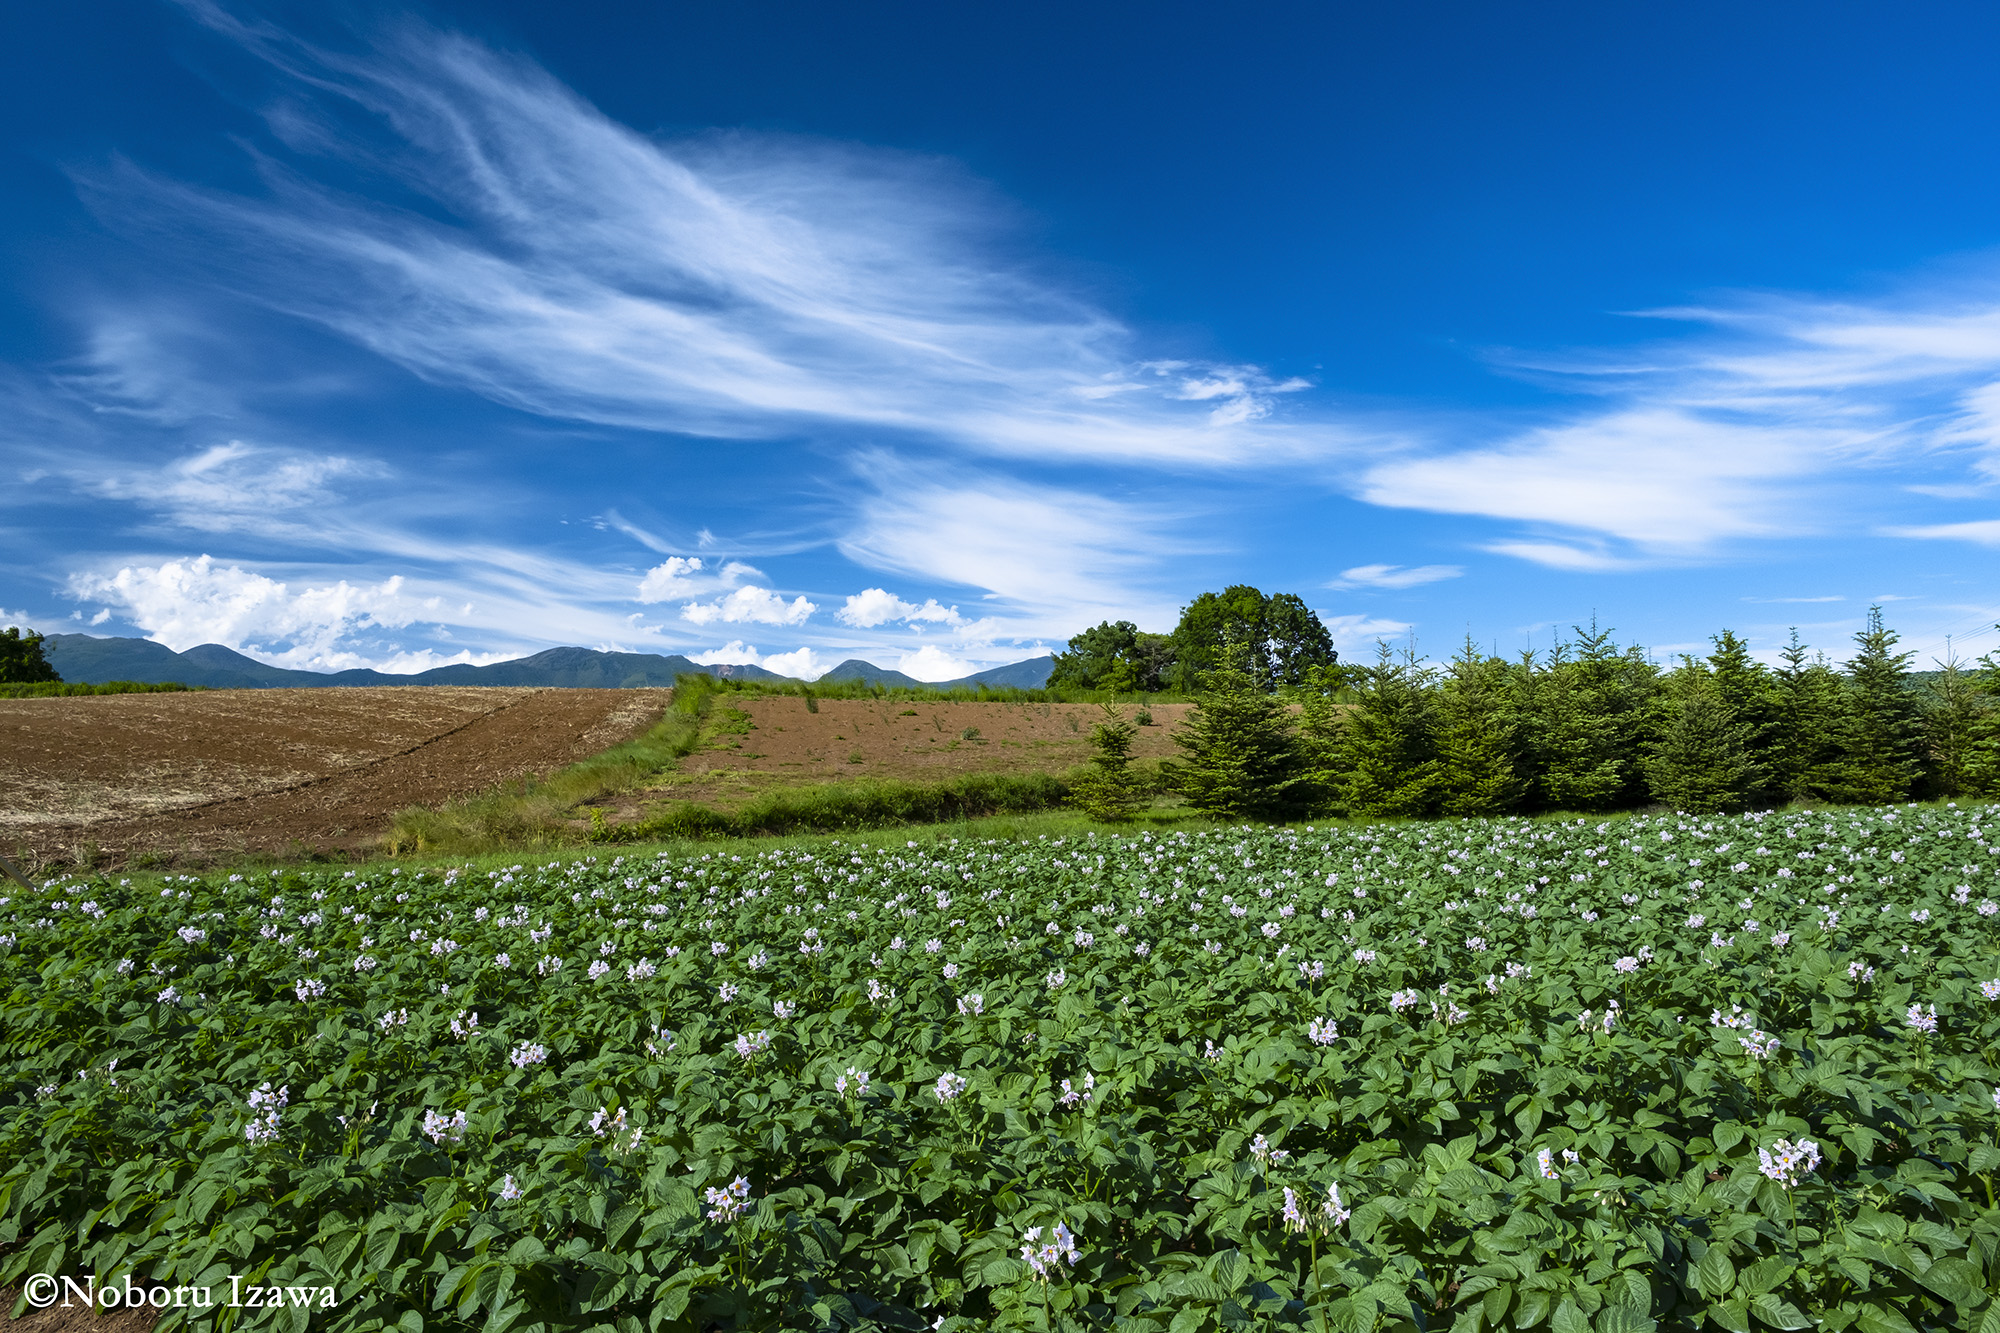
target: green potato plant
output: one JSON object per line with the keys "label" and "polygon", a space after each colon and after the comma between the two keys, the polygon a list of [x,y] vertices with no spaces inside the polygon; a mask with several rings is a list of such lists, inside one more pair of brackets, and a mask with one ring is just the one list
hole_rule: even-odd
{"label": "green potato plant", "polygon": [[1519,818],[865,846],[589,857],[492,870],[295,870],[135,882],[73,875],[0,899],[6,1078],[0,1092],[0,1283],[49,1272],[179,1286],[246,1281],[333,1291],[332,1308],[168,1309],[160,1325],[353,1329],[1300,1329],[1323,1330],[1998,1329],[2000,914],[1994,806],[1531,821]]}

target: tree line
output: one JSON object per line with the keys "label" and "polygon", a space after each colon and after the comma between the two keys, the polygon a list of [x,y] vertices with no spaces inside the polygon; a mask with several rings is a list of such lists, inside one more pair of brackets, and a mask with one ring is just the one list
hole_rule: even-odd
{"label": "tree line", "polygon": [[1336,666],[1338,657],[1327,630],[1314,612],[1295,594],[1268,595],[1248,585],[1234,585],[1219,593],[1205,592],[1190,602],[1172,634],[1142,633],[1131,621],[1104,622],[1069,639],[1065,651],[1056,654],[1047,687],[1145,694],[1200,692],[1209,673],[1226,666],[1242,671],[1261,691],[1307,687],[1316,672]]}
{"label": "tree line", "polygon": [[[1656,804],[1698,814],[1800,803],[1869,803],[2000,794],[2000,664],[1993,656],[1919,673],[1873,607],[1848,659],[1837,664],[1792,636],[1773,667],[1754,659],[1742,638],[1725,629],[1706,655],[1685,654],[1665,666],[1592,624],[1550,650],[1509,659],[1484,652],[1468,639],[1453,660],[1433,665],[1379,643],[1373,664],[1341,664],[1328,647],[1289,679],[1247,633],[1251,617],[1220,626],[1203,667],[1165,677],[1190,684],[1198,705],[1176,736],[1183,757],[1166,765],[1160,779],[1202,812],[1232,818],[1480,816],[1561,811],[1598,812]],[[1101,759],[1082,793],[1088,809],[1114,815],[1134,807],[1142,786],[1118,757],[1130,747],[1110,721],[1099,732]],[[1070,642],[1071,657],[1084,657],[1108,636],[1086,634]],[[1175,650],[1193,637],[1186,617],[1169,641]],[[1241,608],[1254,605],[1233,588],[1216,600]]]}

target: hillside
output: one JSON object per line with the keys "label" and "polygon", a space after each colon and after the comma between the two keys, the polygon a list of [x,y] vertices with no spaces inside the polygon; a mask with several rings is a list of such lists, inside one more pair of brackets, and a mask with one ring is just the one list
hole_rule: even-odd
{"label": "hillside", "polygon": [[[622,688],[670,686],[678,675],[699,673],[736,680],[777,681],[787,678],[751,664],[702,665],[683,656],[599,651],[577,647],[557,647],[523,658],[481,666],[449,665],[410,675],[363,669],[326,673],[274,667],[218,644],[203,644],[178,653],[152,640],[54,633],[45,638],[45,655],[65,681],[80,683],[113,681],[174,682],[216,689],[305,688],[396,685],[515,686],[570,688]],[[1046,681],[1054,658],[1045,656],[991,669],[952,681],[930,683],[930,688],[949,689],[978,685],[1037,689]],[[824,680],[919,687],[925,682],[852,658],[828,673]]]}

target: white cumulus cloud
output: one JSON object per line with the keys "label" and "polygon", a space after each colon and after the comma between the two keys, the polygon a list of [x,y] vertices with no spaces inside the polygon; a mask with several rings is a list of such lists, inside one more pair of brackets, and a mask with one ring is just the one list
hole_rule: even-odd
{"label": "white cumulus cloud", "polygon": [[704,568],[704,562],[698,557],[686,558],[675,556],[648,570],[638,586],[637,599],[643,603],[653,603],[688,596],[696,590],[695,578]]}
{"label": "white cumulus cloud", "polygon": [[192,560],[168,560],[156,566],[126,566],[111,574],[78,574],[69,581],[72,595],[115,606],[148,637],[179,652],[209,641],[255,653],[266,660],[306,669],[341,669],[373,663],[342,646],[342,640],[360,628],[399,629],[424,618],[425,606],[402,591],[404,581],[399,575],[374,586],[338,583],[298,588],[237,566],[220,567],[205,554]]}
{"label": "white cumulus cloud", "polygon": [[915,622],[933,622],[956,626],[967,623],[956,607],[944,607],[934,598],[927,599],[922,605],[907,602],[880,588],[871,588],[846,598],[844,606],[834,614],[841,622],[860,628],[872,628],[892,621]]}
{"label": "white cumulus cloud", "polygon": [[808,681],[815,680],[835,664],[824,660],[810,647],[802,647],[788,652],[763,655],[753,646],[738,640],[714,649],[688,655],[690,660],[702,665],[756,665],[785,676]]}
{"label": "white cumulus cloud", "polygon": [[971,674],[980,668],[930,644],[926,644],[914,651],[903,654],[894,668],[920,681],[934,682],[958,679]]}
{"label": "white cumulus cloud", "polygon": [[757,623],[773,625],[801,625],[819,608],[804,596],[798,596],[788,603],[783,597],[768,588],[749,585],[708,603],[690,603],[682,607],[681,618],[697,625],[706,625],[718,621],[733,623]]}
{"label": "white cumulus cloud", "polygon": [[743,561],[729,560],[718,567],[698,557],[672,556],[648,570],[638,586],[636,600],[646,604],[692,596],[716,588],[735,588],[749,578],[763,577],[761,571]]}
{"label": "white cumulus cloud", "polygon": [[434,649],[426,649],[398,651],[384,660],[370,663],[376,670],[389,674],[412,675],[447,665],[461,665],[484,666],[500,661],[511,660],[520,655],[512,652],[477,652],[463,649],[451,654],[441,653]]}

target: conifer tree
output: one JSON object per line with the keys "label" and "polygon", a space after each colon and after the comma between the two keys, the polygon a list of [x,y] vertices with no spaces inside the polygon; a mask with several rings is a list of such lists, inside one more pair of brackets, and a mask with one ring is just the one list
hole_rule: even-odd
{"label": "conifer tree", "polygon": [[1101,704],[1105,720],[1093,729],[1092,739],[1098,750],[1090,769],[1071,783],[1070,802],[1095,819],[1113,822],[1129,819],[1144,798],[1145,786],[1131,770],[1131,752],[1137,729],[1114,705]]}
{"label": "conifer tree", "polygon": [[1980,726],[1986,707],[1977,675],[1966,671],[1955,657],[1948,657],[1917,693],[1922,729],[1923,785],[1928,795],[1953,798],[1973,790]]}
{"label": "conifer tree", "polygon": [[1870,608],[1867,625],[1855,635],[1858,652],[1846,665],[1848,678],[1843,723],[1840,733],[1842,782],[1839,796],[1855,803],[1879,804],[1907,799],[1918,776],[1922,727],[1917,698],[1910,686],[1908,663],[1913,654],[1893,652],[1899,636],[1884,626],[1879,606]]}
{"label": "conifer tree", "polygon": [[1278,819],[1292,812],[1300,803],[1304,772],[1287,705],[1243,671],[1226,668],[1209,673],[1192,712],[1173,735],[1186,757],[1171,768],[1172,782],[1197,812],[1228,818]]}
{"label": "conifer tree", "polygon": [[1845,684],[1826,661],[1801,642],[1794,626],[1788,644],[1779,654],[1782,665],[1772,674],[1774,733],[1766,757],[1767,779],[1775,798],[1780,801],[1839,799],[1844,788],[1840,742]]}
{"label": "conifer tree", "polygon": [[1532,654],[1524,655],[1517,690],[1526,726],[1532,783],[1531,801],[1539,809],[1599,811],[1627,803],[1645,790],[1637,759],[1645,734],[1640,708],[1649,699],[1655,672],[1636,649],[1622,654],[1610,645],[1609,632],[1593,628],[1583,634],[1578,657],[1570,659],[1572,644],[1557,644],[1539,671]]}
{"label": "conifer tree", "polygon": [[1973,689],[1978,706],[1972,720],[1966,767],[1966,783],[1968,792],[1987,796],[2000,794],[2000,659],[1991,652],[1979,660],[1979,670],[1972,675]]}
{"label": "conifer tree", "polygon": [[1742,736],[1749,757],[1763,769],[1777,740],[1777,702],[1772,671],[1750,655],[1748,644],[1727,628],[1710,640],[1714,647],[1706,662],[1718,698],[1730,712],[1736,724],[1744,728]]}
{"label": "conifer tree", "polygon": [[1434,727],[1438,801],[1441,813],[1458,816],[1482,816],[1508,812],[1520,802],[1523,785],[1518,775],[1519,727],[1510,705],[1508,664],[1496,657],[1482,656],[1469,635],[1457,658],[1450,665],[1437,692]]}
{"label": "conifer tree", "polygon": [[1378,642],[1376,664],[1350,674],[1356,693],[1355,705],[1344,717],[1338,746],[1340,775],[1337,788],[1339,802],[1349,815],[1419,817],[1433,812],[1438,778],[1435,751],[1435,720],[1431,674],[1418,665],[1410,652],[1398,663],[1387,644]]}
{"label": "conifer tree", "polygon": [[1662,701],[1656,739],[1648,746],[1644,767],[1653,798],[1678,811],[1703,815],[1744,808],[1765,778],[1751,752],[1752,728],[1743,722],[1729,704],[1716,673],[1689,657],[1681,669],[1668,678]]}

